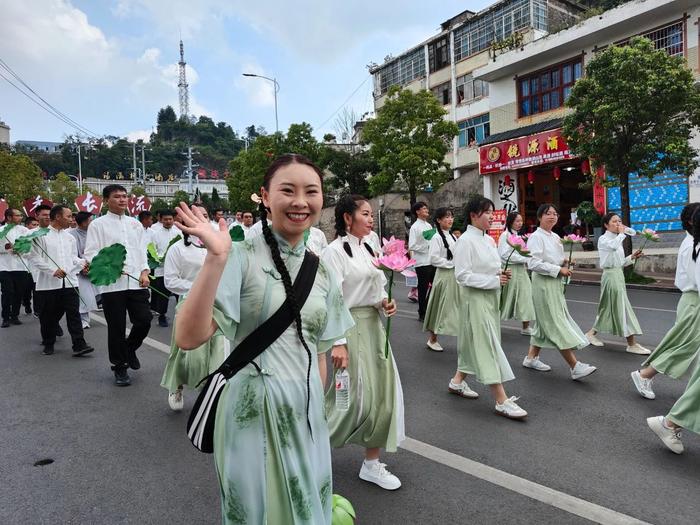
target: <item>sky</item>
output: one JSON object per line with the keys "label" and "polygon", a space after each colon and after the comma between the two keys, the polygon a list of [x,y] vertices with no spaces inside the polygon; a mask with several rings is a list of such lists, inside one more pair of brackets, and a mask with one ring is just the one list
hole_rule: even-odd
{"label": "sky", "polygon": [[[286,130],[291,123],[309,122],[318,138],[334,130],[335,116],[345,108],[360,115],[373,109],[372,80],[365,66],[371,62],[382,63],[386,55],[397,55],[438,32],[441,23],[466,9],[477,11],[493,3],[487,0],[429,2],[424,0],[85,0],[0,0],[0,58],[32,90],[83,128],[95,134],[146,139],[155,126],[158,109],[170,104],[179,112],[177,85],[180,37],[184,41],[190,97],[190,113],[229,123],[237,132],[252,124],[264,126],[270,133],[275,130],[273,84],[262,79],[242,77],[243,72],[275,77],[279,83],[278,106],[280,130]],[[11,141],[22,140],[60,141],[77,131],[35,104],[0,77],[0,119],[11,127]],[[0,73],[21,87],[18,81],[0,67]]]}

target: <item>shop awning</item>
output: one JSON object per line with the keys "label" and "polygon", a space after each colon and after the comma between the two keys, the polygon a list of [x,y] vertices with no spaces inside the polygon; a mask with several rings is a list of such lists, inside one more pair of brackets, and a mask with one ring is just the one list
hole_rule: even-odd
{"label": "shop awning", "polygon": [[498,142],[509,140],[520,137],[533,135],[553,129],[561,127],[563,123],[563,118],[558,118],[522,127],[492,135],[491,135],[478,144],[478,146],[482,146]]}

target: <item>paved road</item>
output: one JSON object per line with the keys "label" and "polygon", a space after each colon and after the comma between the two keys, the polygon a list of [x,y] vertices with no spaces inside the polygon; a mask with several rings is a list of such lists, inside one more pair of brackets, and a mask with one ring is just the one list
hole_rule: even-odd
{"label": "paved road", "polygon": [[[392,341],[404,388],[408,440],[403,450],[382,456],[405,486],[390,494],[357,479],[362,450],[350,446],[334,452],[334,491],[346,496],[355,504],[360,524],[517,523],[558,524],[635,522],[695,524],[700,510],[700,436],[685,433],[686,454],[677,457],[664,449],[646,427],[645,417],[666,412],[685,385],[661,376],[656,383],[657,400],[650,402],[637,396],[628,376],[641,360],[625,353],[621,341],[579,353],[581,359],[599,366],[599,372],[582,383],[571,382],[564,361],[552,352],[542,354],[554,371],[543,375],[520,367],[528,343],[511,322],[503,324],[503,346],[518,378],[507,386],[509,394],[521,396],[521,403],[531,414],[524,424],[495,416],[487,388],[474,382],[469,384],[483,396],[475,402],[447,394],[447,384],[456,366],[455,338],[443,338],[444,354],[427,351],[413,305],[403,300],[404,290],[398,287],[402,308],[393,325]],[[121,390],[113,386],[106,355],[106,328],[96,321],[86,335],[98,349],[91,357],[72,359],[66,337],[51,358],[40,354],[38,321],[29,315],[23,326],[0,330],[0,352],[2,356],[0,409],[4,422],[0,429],[0,523],[216,523],[220,521],[218,488],[211,457],[196,452],[184,435],[185,414],[172,414],[159,382],[167,355],[161,349],[168,344],[171,330],[152,326],[151,343],[139,351],[143,369],[132,374],[133,386]],[[639,341],[653,348],[673,322],[678,294],[630,291],[630,297],[646,334]],[[567,293],[572,314],[585,331],[593,321],[598,287],[571,286]],[[53,459],[48,466],[33,466],[41,459]],[[195,396],[187,391],[186,409]]]}

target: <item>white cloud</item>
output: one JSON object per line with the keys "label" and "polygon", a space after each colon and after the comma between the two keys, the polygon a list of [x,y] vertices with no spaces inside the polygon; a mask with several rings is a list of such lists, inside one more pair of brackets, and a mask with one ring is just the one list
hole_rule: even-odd
{"label": "white cloud", "polygon": [[242,73],[247,73],[264,76],[272,78],[271,74],[267,73],[259,64],[251,61],[246,61],[243,65],[239,74],[236,78],[234,83],[237,88],[245,93],[250,103],[255,106],[260,107],[274,107],[274,83],[266,79],[251,77],[244,77]]}
{"label": "white cloud", "polygon": [[149,142],[152,131],[151,129],[145,129],[143,130],[137,130],[131,131],[126,134],[126,139],[131,142],[135,142],[139,140],[143,140],[145,142]]}

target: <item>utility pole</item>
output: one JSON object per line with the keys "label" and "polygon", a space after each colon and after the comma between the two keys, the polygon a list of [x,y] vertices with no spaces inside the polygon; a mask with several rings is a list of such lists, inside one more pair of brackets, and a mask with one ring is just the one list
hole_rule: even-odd
{"label": "utility pole", "polygon": [[141,175],[143,180],[144,186],[145,188],[145,177],[146,173],[145,168],[145,145],[142,145],[141,150],[141,171],[142,171]]}
{"label": "utility pole", "polygon": [[194,172],[193,168],[197,166],[197,164],[193,164],[192,160],[193,160],[192,156],[198,152],[192,152],[192,147],[188,144],[188,149],[186,153],[182,153],[187,157],[187,163],[185,169],[183,173],[184,177],[182,178],[187,178],[188,184],[187,182],[188,193],[190,197],[194,197]]}
{"label": "utility pole", "polygon": [[78,179],[78,187],[79,193],[81,196],[83,191],[82,188],[82,175],[81,154],[81,145],[79,142],[77,151],[78,155],[78,172],[79,170]]}
{"label": "utility pole", "polygon": [[138,183],[139,178],[137,173],[136,154],[136,143],[132,143],[133,159],[133,168],[134,180],[135,184]]}

